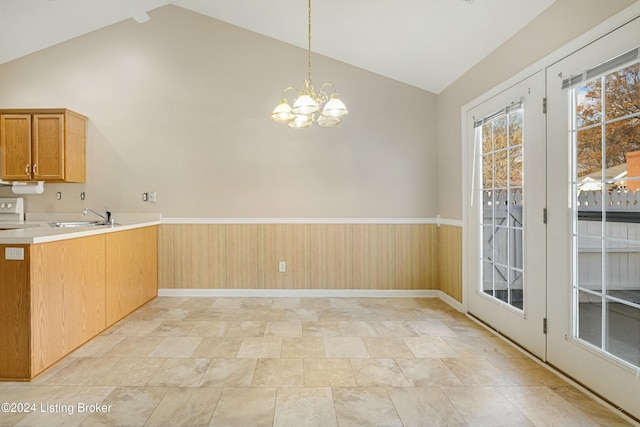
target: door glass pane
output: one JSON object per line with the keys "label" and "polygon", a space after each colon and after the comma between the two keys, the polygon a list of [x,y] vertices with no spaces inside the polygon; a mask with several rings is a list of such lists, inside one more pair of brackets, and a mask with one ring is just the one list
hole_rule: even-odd
{"label": "door glass pane", "polygon": [[602,299],[589,293],[579,292],[578,303],[578,337],[597,347],[602,347]]}
{"label": "door glass pane", "polygon": [[608,301],[606,305],[607,332],[606,337],[606,350],[621,359],[637,366],[640,366],[640,334],[640,309],[629,305],[613,301]]}
{"label": "door glass pane", "polygon": [[640,366],[640,232],[640,105],[637,101],[640,95],[640,64],[635,64],[585,83],[573,91],[576,100],[575,121],[572,125],[574,142],[574,160],[573,193],[575,198],[573,230],[575,242],[574,265],[575,333],[577,337],[634,366]]}
{"label": "door glass pane", "polygon": [[638,100],[640,96],[640,64],[633,65],[612,73],[605,77],[605,86],[606,94],[605,103],[606,119],[609,120],[630,115],[640,112],[640,104]]}
{"label": "door glass pane", "polygon": [[482,227],[482,280],[481,289],[483,293],[521,310],[524,306],[523,271],[524,267],[523,254],[523,217],[524,195],[522,122],[523,110],[519,107],[486,121],[482,126],[482,153],[480,160],[482,167],[482,202],[483,206]]}

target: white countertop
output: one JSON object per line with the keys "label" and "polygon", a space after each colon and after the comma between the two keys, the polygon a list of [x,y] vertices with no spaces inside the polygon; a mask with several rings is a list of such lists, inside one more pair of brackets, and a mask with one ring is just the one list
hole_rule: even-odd
{"label": "white countertop", "polygon": [[100,219],[94,216],[87,216],[74,213],[70,214],[27,214],[24,222],[0,222],[0,229],[12,228],[8,230],[0,230],[0,244],[36,244],[89,236],[132,229],[160,224],[160,214],[156,213],[133,214],[129,213],[113,214],[116,225],[58,228],[50,227],[49,222],[68,221],[90,221]]}

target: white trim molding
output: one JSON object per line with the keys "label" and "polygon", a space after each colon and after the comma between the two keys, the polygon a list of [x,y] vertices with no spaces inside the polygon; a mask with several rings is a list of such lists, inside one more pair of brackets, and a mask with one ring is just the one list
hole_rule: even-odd
{"label": "white trim molding", "polygon": [[253,297],[276,298],[296,297],[305,298],[329,298],[358,297],[363,298],[367,297],[382,298],[438,298],[445,302],[457,310],[463,313],[463,305],[440,290],[374,290],[358,289],[354,290],[348,289],[232,289],[176,289],[160,288],[158,291],[158,297]]}
{"label": "white trim molding", "polygon": [[447,225],[462,226],[462,220],[448,219],[444,219],[439,217],[435,218],[162,218],[161,223],[164,224],[434,224],[438,225],[443,224]]}

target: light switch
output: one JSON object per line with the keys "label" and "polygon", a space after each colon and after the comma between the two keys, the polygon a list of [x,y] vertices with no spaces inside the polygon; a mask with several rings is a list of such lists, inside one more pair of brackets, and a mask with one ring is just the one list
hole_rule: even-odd
{"label": "light switch", "polygon": [[6,247],[5,250],[5,260],[24,260],[24,248],[18,248]]}

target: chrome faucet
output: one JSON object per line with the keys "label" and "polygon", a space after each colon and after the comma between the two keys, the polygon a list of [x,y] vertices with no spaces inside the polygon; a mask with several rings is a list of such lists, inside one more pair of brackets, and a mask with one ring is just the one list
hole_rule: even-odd
{"label": "chrome faucet", "polygon": [[85,207],[83,211],[83,215],[87,215],[90,212],[100,217],[104,220],[106,224],[113,224],[114,222],[111,213],[107,208],[105,205],[105,215],[102,215],[95,211],[91,209]]}

